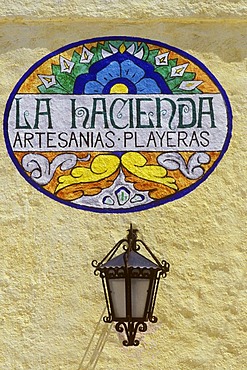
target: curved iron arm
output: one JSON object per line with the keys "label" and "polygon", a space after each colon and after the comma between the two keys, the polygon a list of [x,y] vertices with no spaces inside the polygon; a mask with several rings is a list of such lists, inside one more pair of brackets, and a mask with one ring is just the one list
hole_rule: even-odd
{"label": "curved iron arm", "polygon": [[151,250],[147,245],[145,242],[140,239],[137,239],[136,241],[137,243],[141,243],[145,248],[147,251],[151,256],[160,268],[162,271],[162,275],[163,273],[165,278],[167,272],[169,272],[169,269],[170,265],[167,261],[163,260],[160,262]]}
{"label": "curved iron arm", "polygon": [[96,268],[95,272],[103,263],[104,263],[109,261],[114,255],[122,244],[127,242],[129,241],[125,238],[117,242],[115,246],[111,249],[105,257],[99,262],[97,260],[93,260],[92,262],[92,266]]}

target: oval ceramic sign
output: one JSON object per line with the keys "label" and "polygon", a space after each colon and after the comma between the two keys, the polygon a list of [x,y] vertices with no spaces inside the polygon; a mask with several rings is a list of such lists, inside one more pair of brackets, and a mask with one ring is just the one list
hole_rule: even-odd
{"label": "oval ceramic sign", "polygon": [[4,133],[9,154],[20,173],[32,186],[61,203],[80,209],[98,212],[133,212],[157,206],[178,199],[194,189],[211,174],[227,149],[231,134],[231,109],[226,93],[211,72],[197,59],[183,51],[157,41],[122,36],[84,40],[64,47],[46,56],[31,67],[19,81],[12,92],[7,104],[4,119]]}

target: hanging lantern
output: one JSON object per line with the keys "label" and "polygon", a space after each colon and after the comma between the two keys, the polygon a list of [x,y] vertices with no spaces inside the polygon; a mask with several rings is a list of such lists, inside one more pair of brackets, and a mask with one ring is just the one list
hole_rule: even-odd
{"label": "hanging lantern", "polygon": [[[139,345],[139,340],[135,339],[137,331],[144,332],[147,330],[147,323],[149,321],[153,323],[157,322],[157,318],[153,314],[160,277],[165,277],[169,269],[169,263],[164,260],[160,262],[145,243],[141,240],[137,238],[137,230],[132,228],[131,223],[127,238],[121,239],[99,263],[95,260],[91,263],[95,269],[95,275],[99,274],[102,280],[108,314],[103,320],[108,323],[115,321],[116,325],[115,327],[117,331],[126,333],[126,340],[122,341],[125,346]],[[147,258],[138,252],[142,246],[153,260]],[[115,256],[122,246],[124,253]]]}

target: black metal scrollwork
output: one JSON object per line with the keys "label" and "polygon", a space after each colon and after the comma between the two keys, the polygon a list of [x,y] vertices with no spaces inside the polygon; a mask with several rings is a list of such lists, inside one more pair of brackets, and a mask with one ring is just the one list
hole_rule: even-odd
{"label": "black metal scrollwork", "polygon": [[118,332],[122,333],[124,330],[127,338],[123,342],[124,347],[125,346],[138,346],[140,342],[137,338],[136,340],[135,337],[138,329],[141,332],[145,332],[147,329],[147,324],[144,322],[127,322],[129,323],[123,322],[118,322],[115,327]]}
{"label": "black metal scrollwork", "polygon": [[159,320],[158,319],[156,316],[152,315],[150,316],[149,317],[149,321],[153,323],[155,323]]}
{"label": "black metal scrollwork", "polygon": [[96,268],[100,265],[99,264],[97,260],[93,260],[91,264],[93,264],[91,265]]}
{"label": "black metal scrollwork", "polygon": [[112,321],[112,317],[110,316],[104,316],[103,319],[104,322],[107,323],[111,323]]}

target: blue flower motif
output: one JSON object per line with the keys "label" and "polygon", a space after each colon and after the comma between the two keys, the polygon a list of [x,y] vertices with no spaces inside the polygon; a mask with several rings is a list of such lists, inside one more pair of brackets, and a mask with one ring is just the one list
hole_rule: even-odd
{"label": "blue flower motif", "polygon": [[154,66],[147,62],[139,59],[125,51],[124,53],[117,53],[107,58],[101,60],[93,64],[90,68],[88,73],[79,75],[75,81],[74,90],[74,94],[109,94],[115,86],[120,86],[125,89],[125,93],[134,94],[156,94],[160,93],[171,94],[171,92],[165,81],[160,74],[154,71]]}

